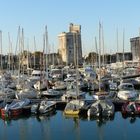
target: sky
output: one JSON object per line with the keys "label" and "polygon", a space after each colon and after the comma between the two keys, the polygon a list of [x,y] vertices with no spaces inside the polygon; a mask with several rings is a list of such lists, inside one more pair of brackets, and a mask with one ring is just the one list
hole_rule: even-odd
{"label": "sky", "polygon": [[42,51],[43,49],[43,34],[45,30],[45,26],[47,25],[48,31],[48,38],[50,46],[50,52],[57,52],[58,48],[58,34],[64,31],[67,32],[69,29],[69,24],[72,23],[77,25],[81,25],[82,45],[83,55],[85,55],[92,51],[96,51],[94,38],[97,37],[97,43],[99,39],[99,23],[100,21],[103,27],[105,53],[112,53],[116,52],[117,48],[117,29],[118,31],[118,51],[123,51],[123,30],[125,35],[124,38],[124,51],[130,51],[130,38],[134,37],[139,36],[140,20],[140,0],[0,0],[0,29],[2,32],[2,52],[6,54],[9,52],[9,45],[8,32],[12,44],[13,52],[16,52],[16,44],[19,26],[24,29],[25,43],[25,49],[29,47],[29,51],[34,51],[34,47],[33,42],[35,36],[36,40],[36,44],[37,50]]}

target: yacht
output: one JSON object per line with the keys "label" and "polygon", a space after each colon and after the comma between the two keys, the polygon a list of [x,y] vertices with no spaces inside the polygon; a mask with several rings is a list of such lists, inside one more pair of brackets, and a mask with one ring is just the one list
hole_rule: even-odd
{"label": "yacht", "polygon": [[131,83],[121,83],[118,87],[118,91],[119,89],[117,96],[119,99],[126,100],[135,100],[138,96],[138,94],[134,88],[134,85]]}

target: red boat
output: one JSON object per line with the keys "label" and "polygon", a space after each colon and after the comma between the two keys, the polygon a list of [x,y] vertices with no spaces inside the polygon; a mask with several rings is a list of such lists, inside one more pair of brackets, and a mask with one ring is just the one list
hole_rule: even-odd
{"label": "red boat", "polygon": [[125,103],[122,105],[122,114],[125,115],[140,115],[140,104],[139,104],[135,102],[130,102],[132,101]]}
{"label": "red boat", "polygon": [[6,106],[5,107],[1,109],[1,114],[2,118],[11,117],[16,117],[21,115],[23,110],[23,106],[24,107],[30,103],[30,100],[29,99],[25,99],[23,100],[12,100],[14,101],[10,104],[6,104]]}
{"label": "red boat", "polygon": [[1,114],[2,118],[9,117],[16,117],[21,115],[22,113],[22,108],[15,109],[11,109],[7,110],[9,111],[5,110],[5,108],[2,108],[1,110]]}

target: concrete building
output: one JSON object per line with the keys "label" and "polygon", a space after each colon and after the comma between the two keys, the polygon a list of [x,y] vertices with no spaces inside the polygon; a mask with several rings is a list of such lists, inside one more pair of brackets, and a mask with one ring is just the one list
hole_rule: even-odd
{"label": "concrete building", "polygon": [[140,37],[135,37],[130,39],[131,47],[132,57],[133,61],[140,61]]}
{"label": "concrete building", "polygon": [[67,65],[73,64],[74,65],[78,64],[77,63],[77,61],[80,66],[82,63],[82,51],[81,34],[81,26],[79,25],[75,25],[71,23],[69,27],[69,32],[62,32],[62,33],[58,35],[59,45],[59,55],[61,56],[62,60],[63,63]]}

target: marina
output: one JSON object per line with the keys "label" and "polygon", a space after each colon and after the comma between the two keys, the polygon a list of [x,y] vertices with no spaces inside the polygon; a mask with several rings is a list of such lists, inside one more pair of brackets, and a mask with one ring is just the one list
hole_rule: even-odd
{"label": "marina", "polygon": [[32,70],[30,74],[26,73],[22,73],[17,70],[13,72],[5,70],[1,71],[1,78],[0,85],[1,83],[0,102],[0,122],[1,126],[0,129],[1,133],[0,138],[5,139],[10,139],[13,131],[14,135],[14,139],[37,139],[58,139],[77,139],[81,140],[86,138],[91,139],[102,139],[106,140],[112,137],[112,139],[125,139],[138,138],[135,133],[138,133],[138,130],[134,131],[130,134],[133,129],[139,128],[140,106],[140,89],[139,72],[136,67],[137,73],[130,73],[130,71],[125,72],[123,68],[121,69],[109,67],[99,67],[91,66],[79,67],[78,65],[75,67],[64,67],[52,69],[49,67],[44,70]]}
{"label": "marina", "polygon": [[[137,15],[140,3],[139,1],[120,1],[122,2],[112,1],[107,2],[96,0],[92,1],[88,0],[84,1],[68,1],[64,0],[60,1],[56,0],[46,1],[17,1],[13,0],[12,2],[8,1],[1,1],[0,15],[1,19],[0,32],[0,139],[3,140],[88,140],[125,140],[140,139],[139,131],[140,129],[140,36],[139,19]],[[137,34],[135,30],[139,29]]]}

